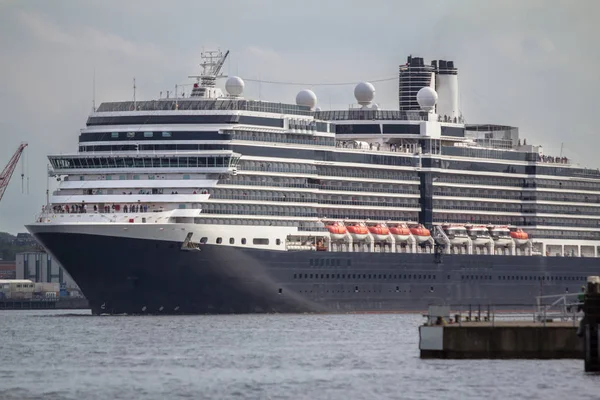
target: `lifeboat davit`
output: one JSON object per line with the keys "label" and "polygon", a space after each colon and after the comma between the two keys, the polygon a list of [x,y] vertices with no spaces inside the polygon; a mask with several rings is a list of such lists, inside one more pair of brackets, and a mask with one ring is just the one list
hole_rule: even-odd
{"label": "lifeboat davit", "polygon": [[347,226],[347,231],[349,232],[353,239],[360,240],[364,240],[368,235],[369,231],[367,227],[364,223],[356,223]]}
{"label": "lifeboat davit", "polygon": [[370,226],[368,227],[368,231],[373,235],[374,239],[380,241],[387,240],[389,236],[390,230],[385,224],[376,224],[378,225]]}
{"label": "lifeboat davit", "polygon": [[429,230],[422,225],[418,225],[410,228],[410,232],[415,238],[418,243],[422,243],[427,241],[430,239],[431,235]]}
{"label": "lifeboat davit", "polygon": [[455,245],[463,245],[469,243],[469,236],[466,229],[464,225],[443,225],[442,228],[448,237],[450,244]]}
{"label": "lifeboat davit", "polygon": [[486,245],[490,243],[490,234],[486,226],[468,225],[470,226],[466,226],[469,235],[472,241],[473,245],[477,246]]}
{"label": "lifeboat davit", "polygon": [[527,243],[528,241],[528,234],[521,229],[520,228],[516,228],[512,230],[511,229],[510,235],[517,245],[522,245]]}
{"label": "lifeboat davit", "polygon": [[510,234],[510,230],[505,226],[500,226],[490,225],[487,227],[491,236],[494,241],[494,245],[497,247],[503,247],[511,245],[514,242]]}
{"label": "lifeboat davit", "polygon": [[342,239],[346,236],[347,230],[347,229],[344,224],[340,222],[337,222],[326,226],[329,232],[330,232],[330,236],[332,240],[338,240]]}
{"label": "lifeboat davit", "polygon": [[397,226],[394,226],[389,229],[391,233],[394,237],[396,241],[398,241],[403,242],[408,240],[410,236],[410,229],[405,225],[401,225]]}

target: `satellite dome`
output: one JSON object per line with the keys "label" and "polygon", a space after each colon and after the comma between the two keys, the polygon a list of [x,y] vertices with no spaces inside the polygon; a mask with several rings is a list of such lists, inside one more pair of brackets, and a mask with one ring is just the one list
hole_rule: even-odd
{"label": "satellite dome", "polygon": [[243,92],[245,85],[244,81],[239,77],[235,76],[230,76],[227,80],[225,84],[225,88],[228,94],[235,97],[240,96]]}
{"label": "satellite dome", "polygon": [[375,94],[375,88],[371,83],[367,82],[361,82],[355,87],[354,92],[355,97],[358,103],[359,104],[364,106],[369,104],[373,101]]}
{"label": "satellite dome", "polygon": [[322,111],[321,107],[317,107],[316,106],[315,111],[319,112],[317,111]]}
{"label": "satellite dome", "polygon": [[312,109],[316,106],[317,102],[317,98],[314,92],[308,89],[304,89],[299,92],[296,97],[296,104],[300,106],[304,106],[308,107]]}
{"label": "satellite dome", "polygon": [[429,112],[434,110],[436,104],[438,99],[438,93],[430,87],[423,87],[418,91],[417,96],[417,101],[422,110]]}

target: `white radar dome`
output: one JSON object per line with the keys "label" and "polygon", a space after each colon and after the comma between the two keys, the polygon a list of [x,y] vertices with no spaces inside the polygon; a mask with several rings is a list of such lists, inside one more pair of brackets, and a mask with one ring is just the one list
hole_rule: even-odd
{"label": "white radar dome", "polygon": [[417,101],[422,110],[429,112],[434,110],[436,104],[438,99],[438,95],[436,91],[430,87],[423,87],[418,91],[417,96]]}
{"label": "white radar dome", "polygon": [[305,106],[311,108],[309,109],[314,109],[317,103],[317,97],[314,92],[308,89],[304,89],[299,92],[296,97],[296,104],[300,106]]}
{"label": "white radar dome", "polygon": [[243,92],[245,85],[244,81],[239,77],[235,76],[230,76],[227,80],[225,84],[225,88],[227,92],[230,96],[236,96],[234,97],[240,96]]}
{"label": "white radar dome", "polygon": [[373,100],[375,96],[375,88],[371,83],[367,82],[361,82],[356,86],[354,90],[354,94],[358,104],[365,106],[370,104]]}

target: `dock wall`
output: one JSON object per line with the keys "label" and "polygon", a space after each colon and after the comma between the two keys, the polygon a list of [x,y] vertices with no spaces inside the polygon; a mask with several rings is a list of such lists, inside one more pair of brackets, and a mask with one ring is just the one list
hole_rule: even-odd
{"label": "dock wall", "polygon": [[545,326],[539,323],[493,326],[483,323],[470,325],[436,326],[420,326],[420,340],[421,358],[474,359],[584,359],[583,342],[576,334],[578,328],[569,324],[560,324],[552,323]]}

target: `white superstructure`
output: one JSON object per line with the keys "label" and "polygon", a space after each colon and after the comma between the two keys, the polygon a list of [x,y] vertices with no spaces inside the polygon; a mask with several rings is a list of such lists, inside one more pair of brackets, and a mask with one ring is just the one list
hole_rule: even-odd
{"label": "white superstructure", "polygon": [[[454,67],[437,65],[437,70],[419,63],[420,77],[437,72],[437,82],[410,93],[404,91],[406,110],[381,110],[374,104],[375,86],[364,81],[353,90],[360,109],[319,111],[317,95],[308,88],[299,92],[294,105],[244,99],[244,80],[229,76],[224,94],[214,85],[227,54],[207,52],[190,96],[148,101],[104,103],[88,117],[87,126],[80,131],[78,153],[50,156],[51,176],[59,182],[37,224],[111,235],[163,237],[174,242],[199,243],[203,240],[228,246],[243,246],[283,250],[301,250],[433,253],[436,243],[448,253],[583,256],[598,256],[600,216],[600,172],[579,168],[565,159],[547,159],[531,152],[483,147],[468,136],[471,128],[463,123],[458,108],[458,86]],[[430,227],[408,232],[350,232],[352,225],[381,223],[391,227],[421,224]],[[526,236],[514,232],[498,237],[503,230],[494,226],[515,226],[523,229]],[[328,230],[328,221],[336,221],[349,231]],[[408,81],[409,66],[403,66],[407,90],[417,87]],[[469,224],[489,229],[465,228]]]}

